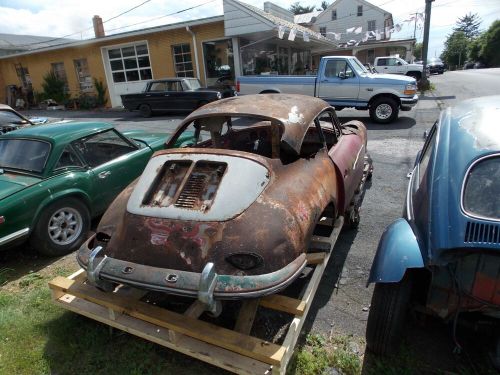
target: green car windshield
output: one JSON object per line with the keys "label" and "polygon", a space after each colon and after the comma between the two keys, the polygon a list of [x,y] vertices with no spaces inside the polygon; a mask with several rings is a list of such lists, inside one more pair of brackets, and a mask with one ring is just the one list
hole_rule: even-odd
{"label": "green car windshield", "polygon": [[46,142],[36,140],[20,139],[0,139],[0,168],[13,169],[39,173],[42,172],[49,155],[50,148],[50,144]]}

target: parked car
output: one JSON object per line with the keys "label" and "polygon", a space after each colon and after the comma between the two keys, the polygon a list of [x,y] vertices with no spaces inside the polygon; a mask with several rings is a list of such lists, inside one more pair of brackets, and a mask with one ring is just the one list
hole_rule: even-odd
{"label": "parked car", "polygon": [[474,63],[473,69],[482,69],[487,68],[486,64],[480,61]]}
{"label": "parked car", "polygon": [[382,73],[395,74],[399,74],[409,76],[415,78],[418,82],[421,78],[423,73],[423,66],[419,64],[410,64],[401,58],[396,56],[387,56],[383,57],[376,57],[374,61],[374,65],[378,72]]}
{"label": "parked car", "polygon": [[221,92],[223,98],[231,97],[237,95],[236,88],[234,83],[234,79],[229,76],[222,76],[217,79],[214,84],[211,85],[206,88],[214,90]]}
{"label": "parked car", "polygon": [[222,98],[222,93],[218,90],[204,89],[197,78],[169,78],[168,79],[156,80],[148,82],[143,92],[134,94],[127,94],[121,95],[122,105],[127,109],[131,111],[138,110],[143,117],[150,117],[154,112],[161,111],[191,111],[208,103]]}
{"label": "parked car", "polygon": [[4,104],[0,104],[0,134],[2,134],[25,127],[33,125],[33,124],[30,120],[19,113],[9,106]]}
{"label": "parked car", "polygon": [[444,63],[443,63],[441,59],[434,57],[427,60],[427,66],[429,69],[430,74],[434,74],[435,73],[439,74],[443,74],[445,69]]}
{"label": "parked car", "polygon": [[465,62],[463,66],[463,70],[473,69],[475,63],[471,61],[466,61],[468,62]]}
{"label": "parked car", "polygon": [[398,349],[408,306],[423,305],[420,311],[427,311],[444,319],[454,318],[475,312],[478,319],[493,319],[490,330],[496,330],[499,339],[500,294],[500,134],[497,121],[500,116],[500,95],[464,101],[442,112],[439,120],[431,129],[422,150],[418,155],[410,178],[403,218],[397,220],[388,227],[381,237],[372,267],[368,282],[376,283],[369,315],[366,334],[368,348],[375,353],[384,354],[392,353]]}
{"label": "parked car", "polygon": [[188,132],[195,132],[195,141],[185,145],[190,147],[157,152],[148,164],[140,179],[124,190],[105,213],[94,236],[81,246],[77,259],[95,286],[110,290],[116,282],[166,293],[199,298],[212,311],[214,300],[253,298],[278,292],[297,278],[306,264],[306,253],[325,245],[316,243],[313,236],[323,226],[328,237],[337,216],[344,215],[348,226],[357,226],[364,180],[371,174],[371,162],[366,153],[366,128],[359,120],[341,125],[333,108],[320,99],[299,95],[285,95],[269,94],[228,98],[205,106],[195,111],[182,122],[167,146],[174,146]]}
{"label": "parked car", "polygon": [[371,74],[355,56],[326,56],[321,58],[317,76],[243,76],[237,77],[237,90],[240,95],[257,94],[280,93],[301,94],[318,97],[326,101],[338,111],[344,108],[353,107],[359,110],[369,110],[370,116],[373,121],[380,123],[390,123],[398,118],[399,110],[409,111],[417,104],[418,100],[416,79],[407,77],[390,74]]}
{"label": "parked car", "polygon": [[47,255],[59,255],[67,253],[77,248],[85,238],[90,227],[90,219],[103,213],[114,198],[132,181],[140,175],[154,151],[162,149],[169,135],[133,131],[120,133],[109,124],[97,123],[68,123],[27,127],[0,136],[0,250],[27,240],[41,253]]}

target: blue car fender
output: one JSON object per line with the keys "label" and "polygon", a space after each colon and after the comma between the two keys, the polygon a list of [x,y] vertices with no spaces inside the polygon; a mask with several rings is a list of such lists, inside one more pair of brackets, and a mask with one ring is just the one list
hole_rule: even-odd
{"label": "blue car fender", "polygon": [[414,233],[410,225],[405,219],[402,218],[397,220],[388,226],[381,237],[371,269],[369,278],[367,284],[374,283],[382,283],[399,282],[403,277],[407,269],[412,268],[424,268],[424,263],[420,248]]}

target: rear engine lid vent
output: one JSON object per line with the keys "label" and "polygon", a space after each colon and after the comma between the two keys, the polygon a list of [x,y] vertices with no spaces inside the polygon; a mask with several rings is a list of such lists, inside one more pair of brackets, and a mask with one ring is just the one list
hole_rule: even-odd
{"label": "rear engine lid vent", "polygon": [[480,223],[471,222],[467,222],[464,241],[466,243],[472,243],[495,244],[500,244],[500,225]]}
{"label": "rear engine lid vent", "polygon": [[207,161],[198,161],[194,167],[191,173],[175,203],[175,206],[181,208],[204,211],[209,209],[214,199],[223,175],[227,167],[226,163],[213,162]]}

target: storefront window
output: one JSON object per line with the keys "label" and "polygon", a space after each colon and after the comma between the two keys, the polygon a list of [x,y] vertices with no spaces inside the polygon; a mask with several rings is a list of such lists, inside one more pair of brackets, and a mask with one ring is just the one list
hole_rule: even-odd
{"label": "storefront window", "polygon": [[230,38],[222,40],[205,42],[203,44],[203,50],[205,61],[207,85],[214,85],[219,78],[226,78],[230,80],[234,80],[234,62],[232,42]]}
{"label": "storefront window", "polygon": [[131,46],[107,50],[114,83],[147,80],[152,79],[152,74],[147,44],[139,44]]}
{"label": "storefront window", "polygon": [[296,75],[303,75],[311,70],[310,63],[311,58],[310,57],[310,51],[299,50],[291,48],[291,66],[292,70],[291,74]]}
{"label": "storefront window", "polygon": [[191,55],[190,44],[181,44],[172,47],[173,51],[174,63],[176,75],[178,77],[194,77],[193,64]]}

